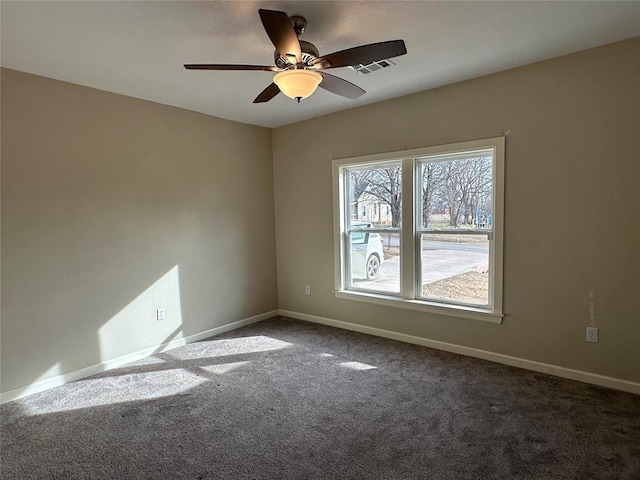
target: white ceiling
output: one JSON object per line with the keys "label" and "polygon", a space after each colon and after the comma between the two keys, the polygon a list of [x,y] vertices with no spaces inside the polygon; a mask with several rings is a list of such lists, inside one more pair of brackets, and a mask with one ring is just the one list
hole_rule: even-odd
{"label": "white ceiling", "polygon": [[[523,2],[317,1],[217,1],[201,2],[179,1],[5,1],[1,1],[1,66],[252,124],[275,127],[333,112],[404,95],[640,35],[640,2]],[[345,67],[331,72],[361,86],[368,92],[356,101],[342,98],[320,89],[299,105],[281,94],[266,104],[252,104],[253,99],[271,82],[271,72],[185,71],[182,63],[233,63],[273,65],[273,48],[263,29],[257,12],[260,7],[306,16],[309,26],[301,38],[316,44],[321,55],[363,44],[403,38],[409,54],[396,58],[397,66],[364,75]]]}

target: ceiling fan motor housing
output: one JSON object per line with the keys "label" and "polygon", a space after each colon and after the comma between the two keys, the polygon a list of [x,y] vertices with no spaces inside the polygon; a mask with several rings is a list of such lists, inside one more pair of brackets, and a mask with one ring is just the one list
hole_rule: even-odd
{"label": "ceiling fan motor housing", "polygon": [[[302,62],[306,67],[312,66],[315,59],[319,57],[319,52],[316,46],[309,42],[303,40],[299,40],[302,54]],[[284,59],[280,56],[277,50],[274,53],[275,66],[285,69],[291,66],[291,63]]]}

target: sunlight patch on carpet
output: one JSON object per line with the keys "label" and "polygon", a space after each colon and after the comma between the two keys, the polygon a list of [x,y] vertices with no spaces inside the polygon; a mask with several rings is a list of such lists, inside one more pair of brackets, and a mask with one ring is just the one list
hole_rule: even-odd
{"label": "sunlight patch on carpet", "polygon": [[353,361],[349,362],[343,362],[338,364],[338,365],[354,370],[365,370],[376,369],[377,367],[359,362]]}
{"label": "sunlight patch on carpet", "polygon": [[211,373],[218,374],[224,374],[250,363],[249,361],[242,361],[240,362],[236,362],[228,363],[217,365],[203,366],[198,368]]}
{"label": "sunlight patch on carpet", "polygon": [[170,356],[178,360],[201,359],[211,357],[217,357],[262,352],[284,349],[292,345],[291,343],[285,342],[266,336],[251,336],[217,340],[205,341],[189,344],[179,349],[170,352]]}
{"label": "sunlight patch on carpet", "polygon": [[[207,381],[206,377],[200,376],[193,372],[181,368],[173,369],[89,379],[70,383],[54,389],[34,395],[23,401],[24,408],[32,415],[37,415],[90,408],[127,402],[133,402],[152,399],[181,394]],[[223,369],[224,365],[216,365]]]}

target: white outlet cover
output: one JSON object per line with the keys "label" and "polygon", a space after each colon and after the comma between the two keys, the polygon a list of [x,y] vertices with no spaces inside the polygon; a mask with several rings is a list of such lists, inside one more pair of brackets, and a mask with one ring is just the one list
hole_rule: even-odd
{"label": "white outlet cover", "polygon": [[158,321],[166,319],[165,318],[165,312],[164,308],[158,308],[157,311],[157,319]]}
{"label": "white outlet cover", "polygon": [[586,341],[589,342],[594,343],[598,343],[598,328],[596,327],[586,327]]}

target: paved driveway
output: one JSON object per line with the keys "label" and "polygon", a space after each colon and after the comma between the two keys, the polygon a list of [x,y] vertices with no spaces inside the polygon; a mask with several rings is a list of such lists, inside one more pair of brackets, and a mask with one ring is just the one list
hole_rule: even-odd
{"label": "paved driveway", "polygon": [[[488,262],[488,248],[480,246],[470,246],[473,248],[459,249],[451,249],[450,243],[446,249],[423,249],[422,275],[423,283],[427,284],[458,275],[487,266]],[[400,266],[400,257],[396,256],[387,260],[381,265],[379,276],[374,280],[356,281],[354,287],[391,292],[399,292]]]}

